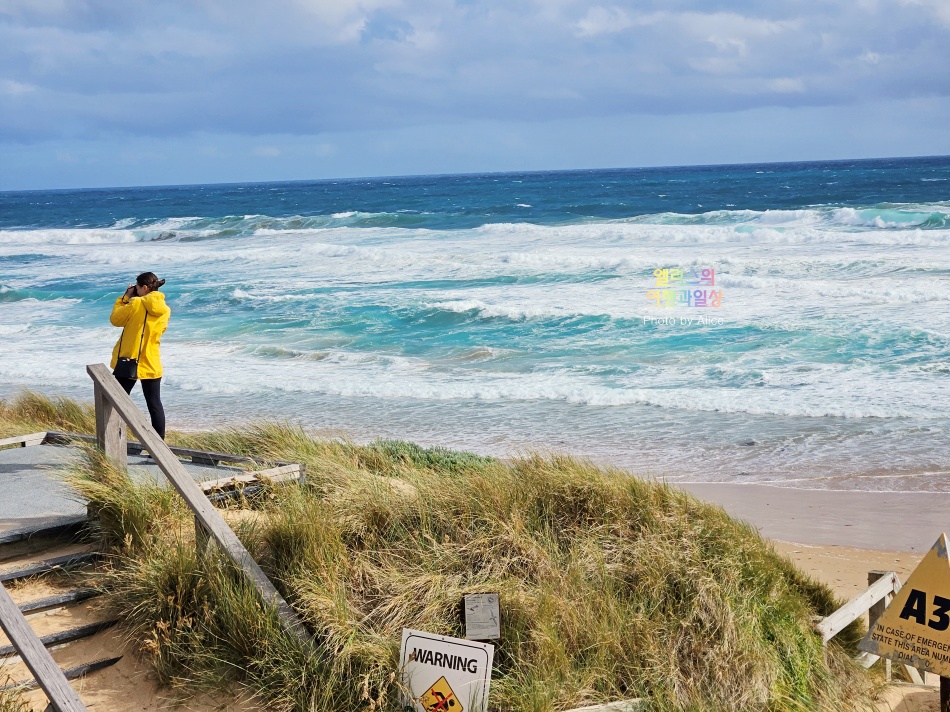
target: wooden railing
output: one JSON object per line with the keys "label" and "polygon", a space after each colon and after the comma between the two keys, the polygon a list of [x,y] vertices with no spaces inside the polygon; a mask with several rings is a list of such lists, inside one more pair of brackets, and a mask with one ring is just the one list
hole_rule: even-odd
{"label": "wooden railing", "polygon": [[[232,482],[248,484],[255,481],[278,482],[301,478],[306,471],[303,464],[271,460],[250,456],[224,453],[172,446],[167,447],[178,458],[189,458],[193,463],[215,466],[222,462],[239,465],[267,464],[272,465],[264,469],[243,471],[230,477],[208,482],[202,481],[200,485],[204,491]],[[77,441],[100,445],[96,437],[83,434],[57,431],[46,431],[0,441],[0,446],[7,444],[18,444],[25,446],[45,444],[62,445]],[[141,442],[126,441],[126,453],[138,455],[147,449]]]}
{"label": "wooden railing", "polygon": [[295,636],[304,644],[310,644],[311,638],[303,623],[272,584],[216,508],[211,504],[200,487],[186,470],[175,454],[163,441],[104,364],[87,365],[87,371],[94,383],[97,441],[106,456],[121,466],[127,465],[127,444],[126,427],[133,432],[175,489],[180,494],[194,514],[198,541],[208,538],[215,541],[224,552],[245,575],[266,603],[275,607],[284,630]]}
{"label": "wooden railing", "polygon": [[[867,611],[869,618],[869,630],[873,626],[893,597],[901,588],[901,583],[896,573],[892,571],[881,571],[873,570],[868,572],[868,589],[830,615],[818,622],[816,627],[822,635],[824,645]],[[854,659],[865,668],[870,667],[881,658],[869,653],[863,652]],[[903,666],[911,682],[922,685],[926,683],[919,670],[905,664]],[[891,680],[891,660],[885,660],[887,681]]]}

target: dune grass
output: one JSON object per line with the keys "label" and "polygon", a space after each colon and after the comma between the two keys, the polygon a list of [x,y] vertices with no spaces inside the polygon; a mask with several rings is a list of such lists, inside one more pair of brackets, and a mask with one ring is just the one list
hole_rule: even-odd
{"label": "dune grass", "polygon": [[[30,708],[23,696],[23,692],[13,689],[0,690],[0,712],[30,712]],[[0,678],[0,686],[10,683],[9,678],[6,679]]]}
{"label": "dune grass", "polygon": [[638,697],[649,698],[653,710],[870,710],[873,682],[848,659],[860,631],[853,626],[824,650],[812,622],[839,606],[831,593],[780,556],[750,527],[676,489],[568,457],[534,456],[505,461],[392,440],[363,445],[315,438],[294,425],[267,423],[236,430],[175,436],[180,445],[305,463],[308,477],[303,485],[272,488],[226,513],[242,540],[315,634],[314,649],[305,649],[282,632],[275,615],[213,550],[196,553],[192,515],[166,487],[133,484],[92,449],[69,480],[100,512],[101,537],[112,547],[111,598],[131,636],[151,659],[160,678],[184,694],[240,684],[257,694],[268,710],[399,710],[398,646],[404,626],[463,638],[459,601],[465,593],[499,592],[503,634],[496,647],[489,708],[502,712],[554,712],[597,702]]}
{"label": "dune grass", "polygon": [[82,403],[63,397],[50,397],[27,390],[23,390],[10,400],[0,399],[0,438],[10,437],[48,430],[56,430],[88,434],[95,434],[95,412],[92,404]]}

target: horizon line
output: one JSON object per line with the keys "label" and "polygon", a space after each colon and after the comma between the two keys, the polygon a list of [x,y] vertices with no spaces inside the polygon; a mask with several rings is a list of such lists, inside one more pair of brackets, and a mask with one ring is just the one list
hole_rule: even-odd
{"label": "horizon line", "polygon": [[569,173],[590,172],[669,170],[675,169],[776,166],[784,166],[808,164],[831,164],[934,159],[950,159],[950,155],[936,154],[937,155],[887,156],[858,158],[816,159],[781,161],[762,161],[727,163],[656,165],[616,167],[605,167],[488,171],[404,174],[276,180],[197,183],[140,184],[120,186],[114,185],[56,188],[39,188],[0,190],[0,194],[70,192],[114,190],[190,188],[199,186],[212,187],[226,186],[277,185],[300,183],[331,183],[346,182],[472,176],[565,174]]}

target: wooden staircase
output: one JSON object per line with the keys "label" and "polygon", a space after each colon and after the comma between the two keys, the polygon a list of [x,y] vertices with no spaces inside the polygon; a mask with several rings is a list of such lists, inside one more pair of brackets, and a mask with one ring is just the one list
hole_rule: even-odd
{"label": "wooden staircase", "polygon": [[52,712],[78,712],[86,709],[75,690],[83,683],[69,685],[56,671],[57,667],[67,680],[80,680],[114,664],[121,659],[121,642],[113,627],[117,622],[104,607],[99,584],[99,552],[82,540],[82,518],[68,522],[3,533],[0,537],[0,618],[6,636],[0,636],[0,688],[28,690],[41,686],[51,702],[46,709]]}

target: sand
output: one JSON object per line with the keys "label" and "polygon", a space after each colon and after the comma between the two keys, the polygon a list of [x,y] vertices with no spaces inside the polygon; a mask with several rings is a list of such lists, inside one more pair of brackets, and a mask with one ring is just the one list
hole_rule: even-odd
{"label": "sand", "polygon": [[702,499],[722,505],[732,516],[750,522],[765,538],[814,545],[849,547],[860,549],[926,553],[942,532],[950,529],[950,493],[837,491],[797,489],[751,484],[687,483],[678,485]]}

